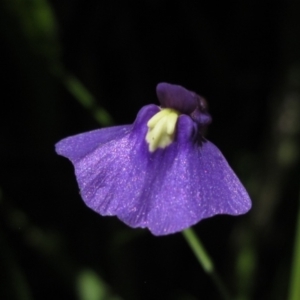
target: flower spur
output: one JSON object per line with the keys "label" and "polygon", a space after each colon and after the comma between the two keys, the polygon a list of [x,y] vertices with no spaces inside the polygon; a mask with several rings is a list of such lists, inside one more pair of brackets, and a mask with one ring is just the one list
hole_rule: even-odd
{"label": "flower spur", "polygon": [[211,122],[211,118],[207,111],[205,100],[196,94],[180,86],[166,83],[159,83],[156,90],[161,106],[153,105],[144,106],[139,112],[133,124],[100,129],[65,138],[56,144],[56,152],[67,158],[73,163],[81,195],[86,205],[101,215],[116,216],[125,223],[132,227],[148,228],[154,235],[164,235],[174,233],[189,227],[203,219],[219,214],[239,215],[247,212],[251,207],[251,201],[246,191],[217,147],[203,137],[202,133],[204,128]]}

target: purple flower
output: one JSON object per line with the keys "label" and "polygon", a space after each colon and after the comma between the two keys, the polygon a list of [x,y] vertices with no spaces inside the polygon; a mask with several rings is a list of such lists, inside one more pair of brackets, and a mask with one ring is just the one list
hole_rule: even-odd
{"label": "purple flower", "polygon": [[180,231],[206,218],[219,214],[237,215],[246,213],[251,207],[251,201],[246,191],[217,147],[205,139],[202,134],[203,129],[211,122],[204,99],[180,86],[163,83],[159,83],[156,90],[161,106],[151,105],[144,106],[139,112],[133,124],[100,129],[66,138],[55,145],[57,153],[68,158],[73,163],[81,195],[87,206],[102,215],[115,215],[129,226],[147,228],[155,235],[164,235]]}

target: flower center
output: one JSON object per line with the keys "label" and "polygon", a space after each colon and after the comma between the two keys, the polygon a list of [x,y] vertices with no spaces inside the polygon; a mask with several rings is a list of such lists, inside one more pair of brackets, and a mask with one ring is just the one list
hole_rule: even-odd
{"label": "flower center", "polygon": [[163,149],[172,143],[174,139],[175,133],[175,129],[178,117],[180,113],[173,109],[167,108],[162,110],[156,114],[149,120],[147,124],[148,128],[148,132],[146,136],[146,141],[149,145],[149,151],[154,152],[158,148],[163,148]]}

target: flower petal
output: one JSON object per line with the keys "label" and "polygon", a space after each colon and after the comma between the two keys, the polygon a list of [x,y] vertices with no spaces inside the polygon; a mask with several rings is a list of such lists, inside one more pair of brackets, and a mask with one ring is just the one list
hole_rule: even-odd
{"label": "flower petal", "polygon": [[140,144],[142,144],[146,155],[149,153],[145,139],[147,131],[147,121],[160,110],[156,105],[149,105],[140,110],[133,127],[134,129],[119,137],[104,144],[100,145],[90,153],[81,159],[74,162],[76,176],[80,189],[82,198],[88,206],[102,215],[116,215],[121,219],[125,219],[132,214],[135,220],[126,222],[133,227],[147,227],[140,224],[139,217],[135,212],[137,203],[140,209],[142,205],[139,204],[140,196],[143,192],[144,184],[144,173],[147,172],[147,159],[142,159],[137,162],[136,156],[140,156]]}
{"label": "flower petal", "polygon": [[[195,124],[189,116],[181,115],[178,120],[176,136],[174,142],[164,149],[158,149],[154,152],[149,152],[145,137],[147,133],[147,123],[152,116],[159,111],[158,106],[149,105],[141,109],[133,126],[125,127],[115,127],[112,131],[100,130],[96,133],[97,142],[91,142],[93,132],[73,137],[64,140],[57,145],[58,152],[72,160],[74,164],[76,174],[82,197],[88,206],[102,215],[115,215],[131,227],[148,227],[154,235],[163,235],[180,231],[196,223],[202,219],[218,214],[227,214],[236,215],[246,213],[251,207],[249,196],[217,147],[205,140],[194,142],[197,131]],[[86,146],[84,151],[78,150],[83,146],[76,143],[91,143]],[[76,151],[71,150],[76,145]]]}
{"label": "flower petal", "polygon": [[107,128],[99,129],[84,133],[68,137],[62,140],[55,145],[56,151],[58,154],[70,159],[73,163],[81,159],[88,154],[94,151],[98,147],[110,141],[118,138],[123,136],[128,133],[131,129],[133,125],[125,125],[121,126],[116,126]]}
{"label": "flower petal", "polygon": [[148,225],[150,230],[156,235],[168,234],[174,232],[180,231],[198,222],[203,219],[218,214],[222,214],[237,215],[245,213],[251,208],[251,201],[246,191],[217,147],[205,139],[201,144],[194,144],[188,141],[187,137],[187,133],[192,134],[193,126],[187,116],[182,116],[179,121],[178,128],[179,128],[177,146],[173,145],[165,149],[165,157],[167,156],[169,161],[156,157],[157,166],[167,170],[165,174],[159,175],[160,186],[159,193],[152,204],[154,209],[151,210],[148,216]]}

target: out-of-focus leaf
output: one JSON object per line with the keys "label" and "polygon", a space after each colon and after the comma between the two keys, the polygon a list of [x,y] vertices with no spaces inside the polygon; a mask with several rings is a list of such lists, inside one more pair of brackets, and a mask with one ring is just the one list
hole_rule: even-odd
{"label": "out-of-focus leaf", "polygon": [[78,283],[77,285],[78,289],[79,299],[84,300],[121,300],[121,298],[116,296],[112,295],[108,287],[103,281],[94,271],[86,269],[84,269],[78,274],[78,278],[77,279]]}
{"label": "out-of-focus leaf", "polygon": [[235,232],[235,239],[238,244],[238,252],[236,258],[236,275],[237,299],[244,300],[251,299],[251,292],[253,288],[253,278],[256,270],[257,262],[257,255],[254,250],[254,238],[250,230],[242,229]]}
{"label": "out-of-focus leaf", "polygon": [[[84,87],[80,81],[66,71],[60,60],[61,54],[61,49],[58,36],[58,28],[52,8],[47,0],[4,0],[0,5],[0,25],[6,37],[13,46],[20,61],[24,66],[26,73],[32,73],[39,77],[38,79],[33,78],[32,80],[40,80],[40,72],[35,71],[41,64],[45,64],[47,72],[49,71],[61,81],[67,89],[82,106],[89,110],[98,123],[103,126],[111,125],[113,122],[112,118],[108,112],[98,104],[96,100],[90,92]],[[45,85],[43,92],[48,88]],[[29,67],[34,70],[29,71]],[[35,63],[38,67],[34,67]]]}
{"label": "out-of-focus leaf", "polygon": [[48,62],[52,64],[58,62],[60,55],[60,48],[57,31],[57,26],[55,18],[50,5],[46,0],[3,0],[2,6],[4,6],[4,10],[2,13],[7,16],[4,21],[6,24],[5,28],[6,34],[12,38],[18,38],[18,31],[21,31],[23,38],[23,42],[27,44],[31,51],[40,56]]}
{"label": "out-of-focus leaf", "polygon": [[294,256],[292,262],[291,275],[290,290],[289,300],[296,300],[300,299],[300,200],[298,204],[299,205],[298,210],[298,216],[297,221],[296,232],[294,250]]}

